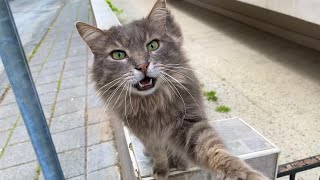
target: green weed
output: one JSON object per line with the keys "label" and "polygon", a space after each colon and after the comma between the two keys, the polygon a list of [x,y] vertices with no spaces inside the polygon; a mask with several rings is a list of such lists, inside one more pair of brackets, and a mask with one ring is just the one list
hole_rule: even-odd
{"label": "green weed", "polygon": [[221,106],[217,106],[215,110],[218,112],[223,113],[227,113],[231,111],[232,110],[228,107],[224,105],[219,105]]}
{"label": "green weed", "polygon": [[120,15],[123,11],[123,10],[119,8],[112,4],[111,0],[106,0],[104,1],[108,4],[112,11],[118,15]]}
{"label": "green weed", "polygon": [[207,97],[208,102],[209,101],[217,101],[218,99],[217,95],[216,97],[216,92],[214,91],[208,91],[203,94]]}

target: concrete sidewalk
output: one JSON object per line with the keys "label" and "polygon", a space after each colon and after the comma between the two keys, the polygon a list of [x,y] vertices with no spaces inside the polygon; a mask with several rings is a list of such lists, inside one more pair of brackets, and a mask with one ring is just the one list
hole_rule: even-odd
{"label": "concrete sidewalk", "polygon": [[[57,15],[52,21],[52,26],[42,39],[40,46],[37,48],[32,58],[29,59],[29,64],[52,135],[66,179],[106,179],[120,179],[117,153],[114,141],[113,133],[108,117],[102,118],[103,122],[100,124],[101,104],[96,102],[97,97],[92,95],[93,90],[89,75],[89,70],[92,63],[92,56],[87,47],[79,36],[74,26],[75,21],[81,21],[93,24],[93,18],[89,1],[73,0],[67,0],[61,7]],[[16,180],[37,179],[43,179],[43,177],[23,122],[21,118],[11,88],[1,87],[4,92],[0,100],[0,180],[12,179]]]}

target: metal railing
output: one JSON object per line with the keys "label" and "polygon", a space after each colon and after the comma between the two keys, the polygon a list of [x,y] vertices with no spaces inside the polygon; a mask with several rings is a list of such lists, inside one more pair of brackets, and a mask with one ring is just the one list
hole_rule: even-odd
{"label": "metal railing", "polygon": [[46,180],[63,180],[64,178],[62,170],[59,161],[43,111],[39,99],[31,74],[15,23],[7,0],[0,0],[0,55],[6,72],[16,98],[17,103],[24,121],[33,146],[42,170],[44,176]]}
{"label": "metal railing", "polygon": [[[281,165],[278,167],[278,171],[277,178],[281,177],[288,176],[290,180],[294,180],[297,173],[315,168],[320,167],[320,155],[316,155],[318,156],[315,156],[299,160]],[[320,176],[319,179],[320,180]]]}

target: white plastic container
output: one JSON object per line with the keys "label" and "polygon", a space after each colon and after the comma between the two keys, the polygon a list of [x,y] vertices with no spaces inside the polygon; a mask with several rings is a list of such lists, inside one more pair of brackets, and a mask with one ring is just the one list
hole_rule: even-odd
{"label": "white plastic container", "polygon": [[[279,149],[245,122],[239,118],[232,118],[230,119],[220,120],[214,121],[210,121],[210,124],[214,126],[224,141],[226,145],[233,154],[244,160],[253,167],[253,168],[262,172],[271,179],[275,179],[277,170],[277,162],[279,153]],[[129,150],[132,165],[137,179],[154,179],[152,176],[152,163],[150,159],[143,154],[143,146],[139,140],[125,128],[125,134],[127,143]],[[178,171],[172,168],[168,179],[191,180],[214,180],[215,178],[214,174],[209,173],[196,167],[192,167],[186,171]]]}

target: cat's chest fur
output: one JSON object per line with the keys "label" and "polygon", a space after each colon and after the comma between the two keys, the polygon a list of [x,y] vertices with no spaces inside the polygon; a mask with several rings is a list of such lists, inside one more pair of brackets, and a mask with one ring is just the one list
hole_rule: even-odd
{"label": "cat's chest fur", "polygon": [[150,96],[140,97],[142,96],[135,96],[129,97],[129,100],[120,104],[122,104],[116,111],[119,116],[128,128],[130,128],[136,134],[161,134],[175,126],[181,115],[181,111],[179,108],[179,102],[172,98],[171,94],[166,94],[166,92],[157,92]]}

